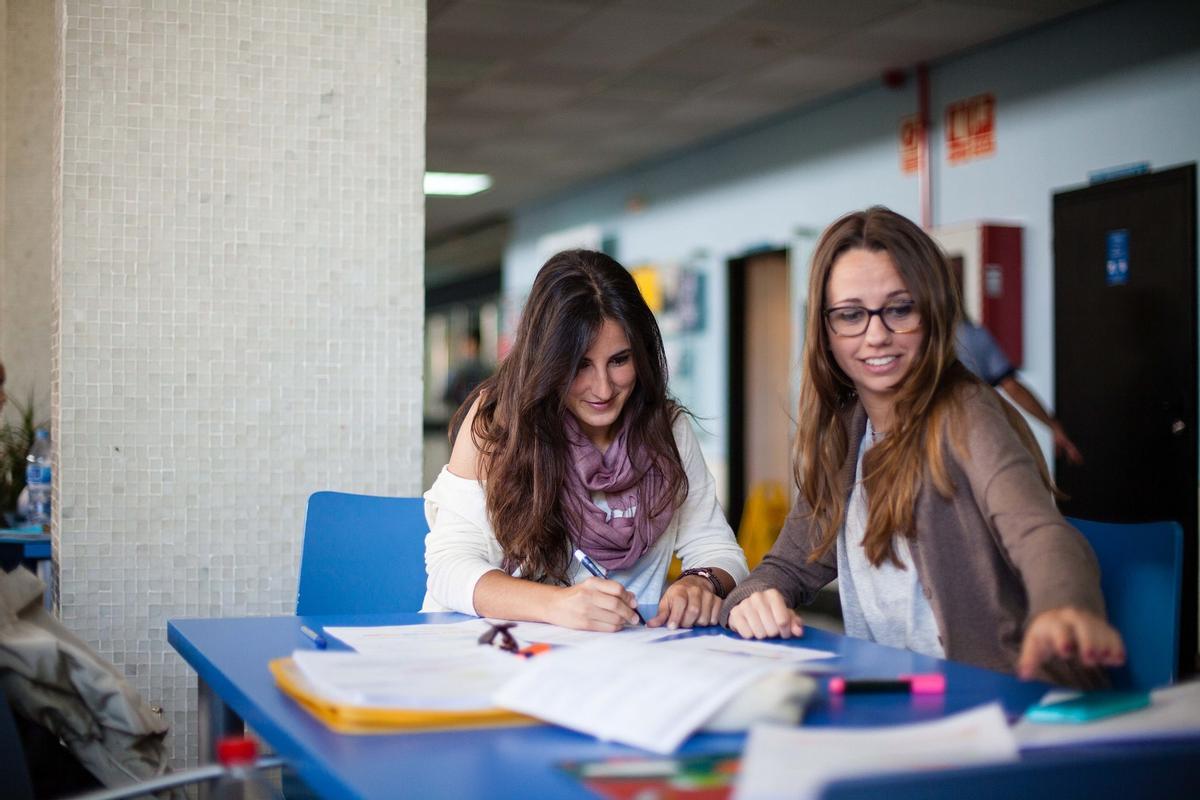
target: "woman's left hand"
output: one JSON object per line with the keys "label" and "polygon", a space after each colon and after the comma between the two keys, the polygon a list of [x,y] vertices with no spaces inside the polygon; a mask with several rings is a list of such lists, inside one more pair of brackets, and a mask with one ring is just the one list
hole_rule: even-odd
{"label": "woman's left hand", "polygon": [[1119,633],[1103,619],[1091,613],[1071,607],[1064,607],[1043,612],[1033,619],[1026,631],[1017,665],[1018,675],[1024,679],[1033,679],[1041,665],[1052,658],[1075,659],[1085,666],[1119,666],[1125,662],[1125,649]]}
{"label": "woman's left hand", "polygon": [[691,628],[697,626],[709,626],[717,624],[722,600],[713,592],[711,583],[705,578],[693,575],[688,575],[674,582],[667,588],[660,601],[658,613],[646,623],[650,627],[657,627],[665,625],[669,628]]}

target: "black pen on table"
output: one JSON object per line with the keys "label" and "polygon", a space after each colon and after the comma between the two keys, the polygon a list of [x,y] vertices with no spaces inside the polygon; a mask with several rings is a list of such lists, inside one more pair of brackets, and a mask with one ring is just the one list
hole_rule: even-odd
{"label": "black pen on table", "polygon": [[[596,577],[607,579],[607,574],[605,570],[597,564],[585,553],[580,549],[575,549],[574,556],[589,573]],[[640,624],[645,625],[647,622],[636,607],[634,609]]]}
{"label": "black pen on table", "polygon": [[324,636],[306,625],[302,625],[300,628],[301,633],[307,638],[311,640],[313,644],[317,649],[324,650],[327,646],[327,641]]}

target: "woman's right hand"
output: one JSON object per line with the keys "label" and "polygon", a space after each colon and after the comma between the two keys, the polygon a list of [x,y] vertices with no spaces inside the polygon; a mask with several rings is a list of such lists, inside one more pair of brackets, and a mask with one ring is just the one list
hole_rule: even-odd
{"label": "woman's right hand", "polygon": [[760,639],[777,637],[781,638],[800,637],[804,631],[801,618],[793,609],[789,608],[781,593],[775,589],[767,589],[749,595],[733,608],[728,618],[729,627],[744,638]]}
{"label": "woman's right hand", "polygon": [[574,629],[613,632],[638,622],[636,611],[637,604],[636,597],[617,581],[595,577],[590,577],[580,583],[560,589],[550,607],[547,621],[553,624]]}

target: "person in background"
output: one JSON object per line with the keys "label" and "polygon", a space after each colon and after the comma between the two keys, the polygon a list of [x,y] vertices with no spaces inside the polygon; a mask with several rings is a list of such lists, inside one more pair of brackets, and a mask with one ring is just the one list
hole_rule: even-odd
{"label": "person in background", "polygon": [[478,330],[472,328],[462,342],[461,358],[448,380],[443,400],[453,409],[458,409],[476,387],[489,376],[490,371],[481,360],[481,336]]}
{"label": "person in background", "polygon": [[1062,425],[1039,401],[1032,391],[1017,379],[1016,371],[989,332],[964,316],[959,323],[955,339],[957,356],[964,366],[990,385],[1001,389],[1020,407],[1051,429],[1056,451],[1067,458],[1070,463],[1078,465],[1083,463],[1084,459],[1080,451],[1068,436]]}
{"label": "person in background", "polygon": [[1064,521],[1053,500],[1054,488],[1034,437],[1017,410],[958,362],[954,347],[961,306],[950,269],[940,249],[916,224],[884,208],[876,207],[837,219],[822,235],[813,258],[797,432],[793,452],[799,495],[776,544],[752,574],[728,596],[720,621],[747,638],[801,635],[802,623],[794,608],[836,577],[848,635],[992,669],[1079,686],[1103,684],[1099,667],[1123,663],[1125,649],[1118,633],[1106,622],[1096,559],[1084,538]]}
{"label": "person in background", "polygon": [[[744,557],[716,500],[714,481],[706,466],[686,411],[667,394],[667,365],[658,326],[630,274],[619,263],[599,252],[575,250],[551,256],[536,277],[511,350],[498,367],[462,404],[451,423],[452,456],[424,497],[430,530],[426,539],[427,591],[423,610],[451,610],[493,618],[548,622],[569,628],[614,631],[637,621],[637,604],[658,604],[650,626],[686,627],[715,624],[722,597],[748,572]],[[608,578],[594,577],[571,557],[578,548],[607,570]],[[665,577],[674,553],[683,561],[683,574],[668,586]]]}

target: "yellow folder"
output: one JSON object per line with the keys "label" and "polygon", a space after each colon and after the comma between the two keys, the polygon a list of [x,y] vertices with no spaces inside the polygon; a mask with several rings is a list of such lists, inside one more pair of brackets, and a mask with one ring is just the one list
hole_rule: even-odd
{"label": "yellow folder", "polygon": [[498,708],[486,708],[467,710],[440,710],[355,706],[331,701],[319,695],[290,657],[271,660],[268,665],[278,687],[330,728],[340,733],[353,734],[385,734],[459,729],[469,727],[497,727],[542,724],[538,720],[518,713]]}

